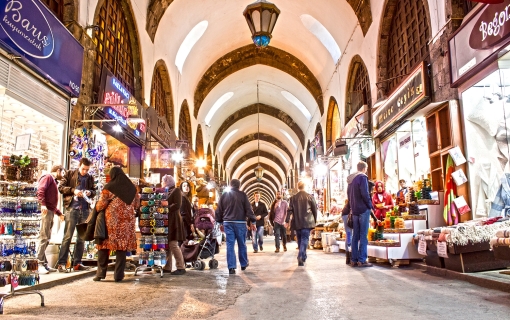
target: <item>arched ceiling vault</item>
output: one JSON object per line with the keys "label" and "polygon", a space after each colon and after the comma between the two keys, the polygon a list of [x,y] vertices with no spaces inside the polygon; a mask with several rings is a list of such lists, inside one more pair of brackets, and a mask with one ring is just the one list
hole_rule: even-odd
{"label": "arched ceiling vault", "polygon": [[[275,186],[279,189],[280,183],[276,181],[269,175],[265,173],[264,174],[262,179],[266,180],[270,182]],[[255,174],[253,171],[252,173],[244,177],[240,180],[242,185],[246,182],[252,180],[250,179],[256,178]]]}
{"label": "arched ceiling vault", "polygon": [[[264,183],[272,188],[272,190],[278,190],[278,187],[268,179],[263,179],[259,181]],[[248,185],[252,182],[257,182],[258,180],[254,177],[253,177],[249,179],[248,180],[241,184],[241,189],[245,188],[243,187]]]}
{"label": "arched ceiling vault", "polygon": [[258,150],[255,150],[245,154],[240,158],[239,159],[232,168],[231,172],[235,172],[236,170],[241,164],[249,159],[254,158],[256,161],[258,157],[260,154],[260,157],[261,161],[268,160],[272,162],[277,166],[284,172],[288,171],[287,170],[285,166],[283,164],[279,159],[279,158],[272,154],[268,152],[261,150],[259,155]]}
{"label": "arched ceiling vault", "polygon": [[270,46],[261,50],[250,44],[227,53],[212,64],[202,77],[195,89],[194,102],[194,115],[196,119],[204,99],[215,86],[228,76],[244,68],[259,64],[266,65],[280,70],[296,78],[314,97],[322,115],[324,111],[322,92],[321,86],[313,74],[303,62],[293,55],[277,48]]}
{"label": "arched ceiling vault", "polygon": [[251,181],[241,190],[248,194],[255,191],[259,188],[262,190],[267,190],[270,196],[275,197],[276,193],[276,190],[271,186],[265,182],[264,181],[258,182],[260,181]]}
{"label": "arched ceiling vault", "polygon": [[293,133],[298,137],[301,146],[305,146],[305,137],[303,132],[296,122],[292,118],[292,117],[283,111],[275,107],[260,103],[258,104],[253,104],[242,109],[237,111],[229,116],[220,126],[220,127],[216,133],[213,142],[213,149],[216,153],[218,143],[220,142],[220,138],[225,134],[232,125],[241,120],[245,118],[250,116],[255,115],[259,112],[263,114],[271,116],[279,120],[288,126]]}
{"label": "arched ceiling vault", "polygon": [[[286,180],[285,176],[281,176],[274,168],[264,163],[259,164],[265,169],[265,174],[269,172],[274,176],[272,177],[277,177],[279,178],[278,182],[279,186],[282,182]],[[237,176],[233,176],[233,178],[240,177],[242,178],[245,174],[251,171],[252,172],[257,167],[257,163],[254,164],[249,166],[245,169],[243,170],[241,174]]]}
{"label": "arched ceiling vault", "polygon": [[[261,154],[266,151],[266,154],[273,154],[276,159],[282,163],[284,169],[290,167],[292,163],[289,158],[282,149],[277,148],[275,145],[268,143],[264,141],[260,141],[255,139],[256,140],[244,141],[242,145],[235,142],[232,146],[227,152],[227,153],[223,158],[225,167],[231,167],[230,165],[234,163],[244,155],[253,152],[257,152],[257,156],[260,149]],[[229,150],[232,152],[228,155]],[[281,169],[285,171],[287,170]]]}

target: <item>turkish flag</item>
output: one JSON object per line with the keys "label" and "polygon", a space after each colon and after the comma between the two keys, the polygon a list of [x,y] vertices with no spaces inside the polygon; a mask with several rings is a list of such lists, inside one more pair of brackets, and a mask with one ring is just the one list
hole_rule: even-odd
{"label": "turkish flag", "polygon": [[499,4],[504,2],[504,0],[471,0],[472,2],[476,2],[488,4]]}

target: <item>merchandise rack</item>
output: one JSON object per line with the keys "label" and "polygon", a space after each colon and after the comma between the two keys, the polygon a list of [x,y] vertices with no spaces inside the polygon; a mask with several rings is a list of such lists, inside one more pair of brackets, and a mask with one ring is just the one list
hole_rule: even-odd
{"label": "merchandise rack", "polygon": [[[34,187],[36,191],[35,184],[31,184],[19,181],[0,181],[1,186],[8,187],[1,190],[0,202],[11,200],[16,202],[14,210],[10,216],[4,217],[2,212],[0,221],[11,221],[13,226],[13,235],[1,235],[0,239],[14,239],[14,244],[13,248],[20,248],[21,244],[26,240],[34,240],[38,237],[36,235],[28,236],[23,236],[23,221],[40,221],[40,210],[39,206],[32,208],[32,212],[30,217],[25,217],[22,208],[23,200],[28,200],[32,203],[36,202]],[[11,260],[12,270],[8,271],[8,275],[11,279],[10,288],[10,292],[6,294],[4,293],[0,294],[0,314],[3,314],[3,310],[4,300],[15,296],[16,295],[38,294],[41,299],[41,307],[44,307],[44,296],[41,292],[36,290],[26,291],[16,291],[15,288],[21,284],[13,285],[12,280],[14,278],[19,281],[18,275],[34,275],[33,279],[38,282],[39,276],[37,270],[18,271],[15,267],[17,262],[21,261],[22,265],[26,268],[26,261],[30,258],[37,261],[37,267],[38,263],[37,257],[30,256],[36,254],[35,243],[29,247],[29,254],[24,254],[16,252],[8,259],[2,261]],[[32,193],[27,195],[22,195],[20,186],[32,186]],[[28,285],[35,285],[35,282]]]}
{"label": "merchandise rack", "polygon": [[[160,273],[160,277],[163,278],[163,263],[156,265],[153,260],[153,264],[149,264],[150,258],[146,261],[142,257],[146,252],[149,256],[157,253],[162,249],[164,249],[166,254],[167,245],[153,242],[156,237],[165,237],[167,240],[168,232],[168,204],[164,205],[162,202],[167,201],[168,191],[167,189],[155,188],[142,188],[142,204],[140,208],[139,228],[142,236],[139,241],[143,252],[139,254],[139,259],[142,263],[135,270],[135,277],[139,271],[156,270]],[[152,241],[150,248],[146,247],[147,243],[142,241],[142,239],[147,240],[149,236]]]}

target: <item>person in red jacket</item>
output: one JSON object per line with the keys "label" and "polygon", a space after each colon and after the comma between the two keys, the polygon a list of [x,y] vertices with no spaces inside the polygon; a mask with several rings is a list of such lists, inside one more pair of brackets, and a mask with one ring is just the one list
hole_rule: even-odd
{"label": "person in red jacket", "polygon": [[372,198],[372,203],[375,209],[375,215],[379,220],[383,220],[385,217],[387,212],[393,209],[394,205],[394,202],[390,193],[386,192],[385,189],[384,183],[380,181],[376,181],[375,186],[375,192]]}
{"label": "person in red jacket", "polygon": [[56,165],[52,167],[50,174],[43,175],[38,182],[37,195],[37,199],[41,206],[41,225],[39,237],[39,243],[37,255],[39,261],[42,265],[39,269],[39,273],[45,273],[58,271],[56,269],[49,267],[45,252],[50,240],[53,223],[54,215],[58,215],[62,221],[64,217],[57,207],[58,203],[58,185],[57,181],[63,179],[64,169],[61,165]]}

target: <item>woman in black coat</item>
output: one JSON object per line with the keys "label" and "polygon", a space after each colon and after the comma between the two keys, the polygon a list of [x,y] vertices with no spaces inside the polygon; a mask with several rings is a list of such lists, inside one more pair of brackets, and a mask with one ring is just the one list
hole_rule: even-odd
{"label": "woman in black coat", "polygon": [[[168,207],[169,211],[168,214],[168,233],[169,255],[167,258],[167,264],[163,267],[164,272],[169,272],[175,275],[181,275],[185,273],[185,263],[178,243],[185,240],[185,233],[180,212],[182,201],[182,195],[180,189],[175,187],[175,181],[173,177],[169,175],[165,175],[162,179],[162,188],[168,188]],[[176,265],[177,271],[171,272],[172,268],[172,254],[176,261]]]}
{"label": "woman in black coat", "polygon": [[194,227],[193,225],[192,208],[191,203],[188,196],[190,194],[189,189],[190,191],[190,187],[189,182],[185,181],[181,183],[180,188],[182,195],[180,211],[181,216],[183,223],[185,234],[186,239],[193,240],[193,231]]}

